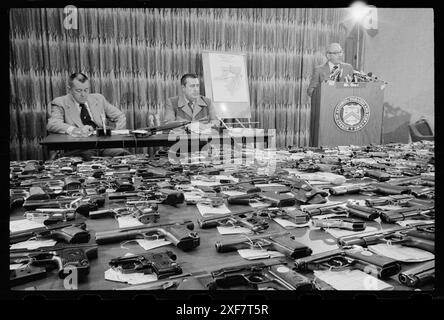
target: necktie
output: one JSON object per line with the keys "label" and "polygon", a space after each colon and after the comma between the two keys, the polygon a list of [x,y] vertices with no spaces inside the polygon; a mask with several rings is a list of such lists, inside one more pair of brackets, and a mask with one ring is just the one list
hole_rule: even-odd
{"label": "necktie", "polygon": [[338,67],[338,65],[334,65],[332,69],[331,74],[333,74],[336,70]]}
{"label": "necktie", "polygon": [[189,107],[191,111],[192,115],[194,114],[193,103],[190,101],[188,104]]}
{"label": "necktie", "polygon": [[81,103],[80,105],[81,109],[80,116],[81,119],[83,124],[85,125],[89,125],[93,127],[95,130],[96,126],[96,125],[92,120],[87,109],[85,104]]}

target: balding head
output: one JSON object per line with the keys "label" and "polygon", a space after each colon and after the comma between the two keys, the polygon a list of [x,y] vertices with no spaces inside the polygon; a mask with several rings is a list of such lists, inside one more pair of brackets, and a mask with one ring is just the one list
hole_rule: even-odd
{"label": "balding head", "polygon": [[342,58],[343,54],[342,48],[339,43],[332,43],[328,45],[326,54],[328,61],[332,62],[333,64],[337,64],[341,62],[342,62]]}

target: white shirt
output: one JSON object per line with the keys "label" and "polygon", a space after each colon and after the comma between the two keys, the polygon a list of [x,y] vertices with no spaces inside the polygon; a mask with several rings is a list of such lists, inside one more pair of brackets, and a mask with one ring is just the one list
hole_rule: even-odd
{"label": "white shirt", "polygon": [[[86,101],[84,104],[85,105],[90,116],[91,120],[93,119],[92,114],[88,105]],[[67,129],[66,133],[71,134],[72,130],[76,128],[75,126],[72,126]],[[76,103],[77,106],[79,111],[79,115],[81,112],[81,108],[79,103]]]}

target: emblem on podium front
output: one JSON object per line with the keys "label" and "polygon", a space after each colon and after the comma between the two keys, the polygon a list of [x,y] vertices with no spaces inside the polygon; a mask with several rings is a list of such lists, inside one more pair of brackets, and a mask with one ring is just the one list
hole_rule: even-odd
{"label": "emblem on podium front", "polygon": [[359,97],[355,96],[349,96],[338,103],[334,110],[334,119],[337,126],[341,129],[345,131],[351,132],[358,131],[365,127],[368,122],[370,115],[370,108],[367,102],[363,99]]}

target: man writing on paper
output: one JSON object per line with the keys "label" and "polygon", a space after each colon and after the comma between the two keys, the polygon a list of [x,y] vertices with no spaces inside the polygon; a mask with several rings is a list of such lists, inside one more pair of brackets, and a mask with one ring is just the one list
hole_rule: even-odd
{"label": "man writing on paper", "polygon": [[[68,94],[54,99],[50,104],[51,113],[47,125],[47,131],[54,133],[65,133],[75,137],[84,137],[89,135],[97,128],[102,128],[105,124],[105,117],[116,124],[116,129],[124,129],[126,125],[126,118],[124,113],[107,101],[103,95],[96,93],[90,95],[90,84],[88,78],[84,73],[74,73],[69,77],[67,87]],[[125,149],[115,148],[116,149],[84,150],[72,150],[64,152],[64,156],[80,156],[86,161],[90,160],[92,156],[117,156],[129,154]]]}
{"label": "man writing on paper", "polygon": [[167,99],[164,116],[164,122],[181,121],[204,121],[208,122],[213,126],[218,126],[220,123],[216,116],[214,106],[211,100],[201,95],[200,94],[200,84],[198,76],[195,74],[184,74],[181,79],[181,87],[182,91],[179,96],[172,97]]}
{"label": "man writing on paper", "polygon": [[326,56],[328,60],[325,64],[315,67],[307,91],[309,97],[311,97],[314,90],[317,87],[325,80],[341,81],[345,81],[346,77],[352,77],[353,73],[353,69],[352,65],[342,62],[343,52],[340,44],[336,43],[331,43],[327,48]]}

